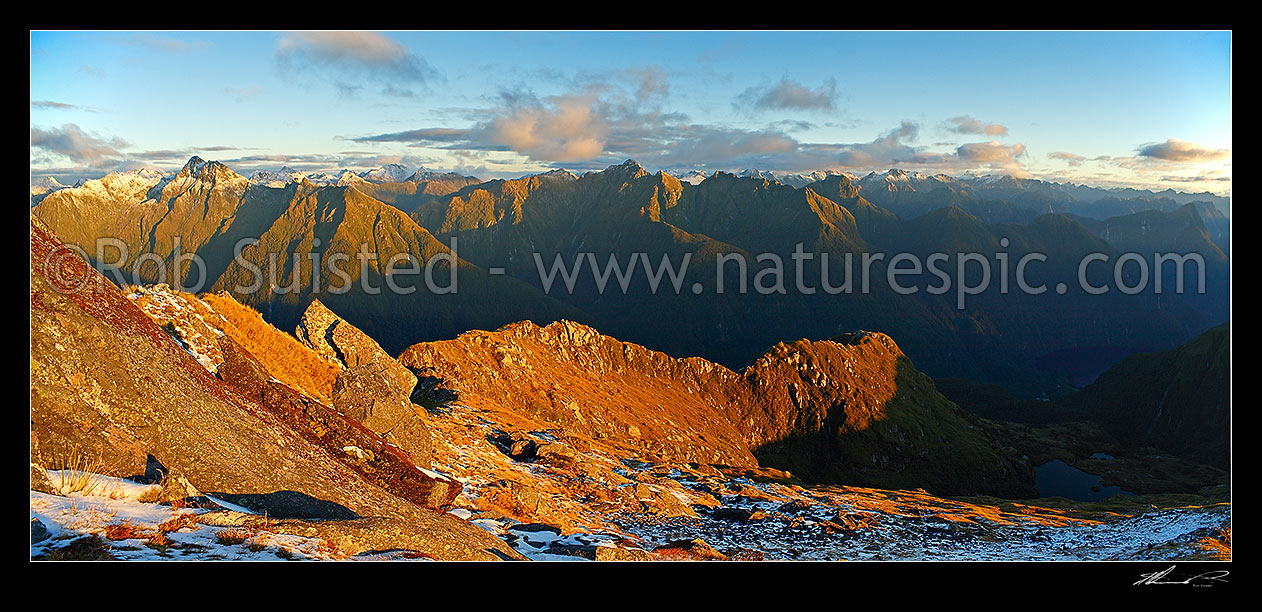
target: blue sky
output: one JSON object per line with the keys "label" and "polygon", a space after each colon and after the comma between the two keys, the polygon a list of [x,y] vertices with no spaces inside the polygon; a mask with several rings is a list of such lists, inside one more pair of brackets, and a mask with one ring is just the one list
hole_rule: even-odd
{"label": "blue sky", "polygon": [[897,167],[931,173],[998,173],[1080,183],[1229,193],[1231,150],[1231,38],[1228,32],[31,32],[31,175],[73,179],[143,166],[176,169],[192,154],[224,161],[242,173],[288,165],[306,172],[369,168],[386,162],[473,174],[485,178],[515,176],[560,167],[588,171],[633,157],[651,170],[843,170],[859,174]]}

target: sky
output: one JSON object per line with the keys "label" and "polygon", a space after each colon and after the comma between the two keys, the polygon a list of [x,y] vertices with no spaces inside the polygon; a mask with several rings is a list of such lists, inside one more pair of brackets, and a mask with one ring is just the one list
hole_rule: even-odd
{"label": "sky", "polygon": [[31,178],[52,175],[64,183],[142,167],[177,170],[193,155],[223,162],[243,174],[285,166],[306,173],[362,170],[390,163],[490,178],[516,177],[562,167],[581,173],[634,159],[650,170],[674,172],[757,169],[784,172],[835,170],[858,174],[895,168],[935,174],[1000,174],[1082,184],[1229,194],[1231,163],[1231,32],[799,32],[719,31],[621,32],[422,31],[414,32],[201,32],[31,31]]}

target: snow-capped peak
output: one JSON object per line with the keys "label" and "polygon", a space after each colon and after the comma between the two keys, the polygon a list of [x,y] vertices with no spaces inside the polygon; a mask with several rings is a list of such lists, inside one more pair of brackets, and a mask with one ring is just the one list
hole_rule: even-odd
{"label": "snow-capped peak", "polygon": [[363,172],[360,177],[370,182],[377,183],[402,182],[406,180],[410,173],[407,167],[396,163],[386,164],[386,165]]}
{"label": "snow-capped peak", "polygon": [[692,170],[685,173],[680,173],[677,177],[681,182],[685,182],[694,185],[694,186],[699,184],[711,176],[699,170]]}
{"label": "snow-capped peak", "polygon": [[55,178],[51,176],[46,176],[39,179],[32,181],[30,187],[30,196],[39,195],[65,188],[66,186],[62,184]]}
{"label": "snow-capped peak", "polygon": [[292,182],[301,182],[306,175],[287,166],[283,166],[275,171],[260,170],[253,173],[249,178],[251,183],[264,185],[270,187],[283,187]]}

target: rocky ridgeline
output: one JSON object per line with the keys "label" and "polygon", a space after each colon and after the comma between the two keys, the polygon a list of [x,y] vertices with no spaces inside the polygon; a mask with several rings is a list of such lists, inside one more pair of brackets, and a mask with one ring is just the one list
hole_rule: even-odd
{"label": "rocky ridgeline", "polygon": [[450,341],[417,344],[400,355],[399,362],[461,394],[477,396],[568,431],[623,445],[647,461],[786,468],[808,480],[910,488],[923,487],[942,494],[1031,494],[1032,474],[1022,460],[996,447],[957,407],[938,394],[928,378],[916,371],[888,335],[863,332],[825,341],[800,341],[776,345],[741,374],[700,358],[677,358],[603,335],[588,326],[562,320],[542,328],[530,322],[512,324],[494,332],[474,331]]}

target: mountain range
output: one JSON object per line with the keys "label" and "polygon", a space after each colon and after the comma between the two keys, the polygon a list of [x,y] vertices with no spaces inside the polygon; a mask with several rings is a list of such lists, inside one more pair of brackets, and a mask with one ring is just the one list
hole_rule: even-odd
{"label": "mountain range", "polygon": [[[1003,177],[955,178],[897,171],[859,178],[823,172],[798,188],[787,177],[752,171],[743,176],[716,171],[693,185],[664,172],[652,174],[632,161],[580,176],[561,170],[510,180],[490,180],[390,167],[315,180],[287,170],[246,179],[221,163],[194,158],[172,177],[146,171],[115,174],[42,194],[31,212],[65,240],[94,256],[97,238],[117,238],[128,250],[120,269],[141,279],[227,291],[280,327],[291,327],[316,296],[396,354],[417,341],[450,339],[469,329],[492,329],[524,319],[543,325],[565,318],[678,357],[699,356],[738,370],[755,361],[765,348],[788,338],[824,339],[855,329],[879,329],[899,339],[902,349],[933,377],[963,377],[1000,384],[1024,396],[1062,395],[1099,372],[1069,372],[1066,363],[1089,362],[1092,354],[1119,355],[1172,348],[1228,317],[1227,203],[1209,196],[1192,204],[1184,194],[1116,192]],[[955,270],[959,253],[1044,254],[1048,260],[1028,273],[1032,283],[1076,285],[1078,263],[1094,252],[1113,259],[1130,249],[1199,253],[1206,261],[1206,295],[1106,294],[1027,295],[990,288],[957,308],[957,294],[930,294],[933,278],[922,278],[914,295],[898,295],[884,281],[893,253],[948,254],[943,269]],[[826,253],[830,286],[842,286],[844,257],[886,253],[871,266],[872,289],[834,295],[716,291],[723,254],[745,255],[753,278],[757,254],[775,254],[790,263],[796,245],[815,255],[801,271],[817,287]],[[382,286],[385,263],[396,254],[435,264],[436,278],[447,279],[454,240],[460,291],[447,295],[364,291],[363,285]],[[538,263],[633,261],[633,253],[644,253],[643,264],[618,296],[592,274],[580,274],[571,292],[546,285]],[[330,292],[330,278],[314,278],[311,270],[354,259],[361,245],[369,245],[378,259],[347,269],[349,292]],[[673,290],[656,290],[648,272],[663,259],[692,262]],[[239,291],[261,277],[253,269],[277,261],[269,290]],[[1111,281],[1112,270],[1100,265],[1087,276],[1096,285]],[[176,259],[194,252],[207,264],[204,272]],[[234,248],[244,238],[258,239],[237,257]],[[794,271],[789,268],[783,279],[792,288]]]}

